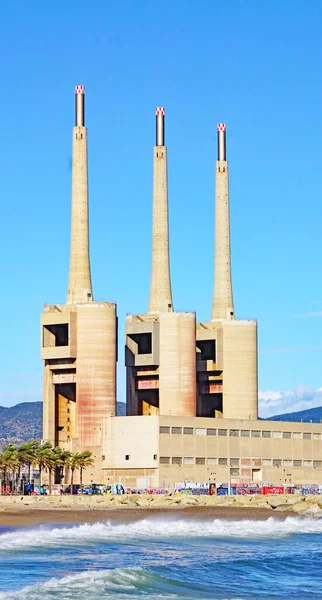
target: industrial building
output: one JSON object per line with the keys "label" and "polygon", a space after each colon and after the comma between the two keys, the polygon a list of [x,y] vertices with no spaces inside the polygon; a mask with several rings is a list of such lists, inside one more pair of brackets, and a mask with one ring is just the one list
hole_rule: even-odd
{"label": "industrial building", "polygon": [[196,313],[174,311],[170,271],[167,152],[165,141],[165,108],[156,108],[156,142],[153,153],[153,200],[151,285],[147,312],[126,317],[125,335],[126,397],[127,417],[116,416],[117,317],[115,303],[94,302],[91,282],[88,235],[87,144],[84,122],[84,88],[79,85],[76,89],[76,124],[73,131],[72,206],[70,272],[66,305],[45,305],[41,323],[42,357],[44,361],[44,421],[43,438],[75,451],[90,449],[95,457],[95,467],[86,473],[89,482],[122,483],[128,487],[166,487],[187,484],[229,481],[233,483],[268,482],[276,484],[322,483],[322,425],[258,420],[257,321],[236,318],[233,300],[230,249],[229,169],[227,157],[225,124],[218,124],[218,155],[215,170],[215,219],[214,288],[210,321],[196,323]]}
{"label": "industrial building", "polygon": [[84,104],[85,91],[83,86],[76,86],[75,95],[75,125],[72,132],[72,186],[71,241],[69,279],[66,304],[45,305],[41,320],[41,356],[44,361],[43,424],[43,439],[74,452],[80,452],[86,449],[90,450],[95,458],[95,467],[91,472],[91,477],[98,481],[101,477],[102,437],[102,422],[107,415],[115,414],[116,396],[117,324],[116,307],[115,303],[94,301],[92,288],[89,251],[87,138]]}

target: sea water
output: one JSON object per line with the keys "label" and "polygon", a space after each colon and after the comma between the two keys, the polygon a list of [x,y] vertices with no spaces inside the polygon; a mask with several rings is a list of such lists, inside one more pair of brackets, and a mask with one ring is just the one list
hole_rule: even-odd
{"label": "sea water", "polygon": [[149,518],[130,523],[100,523],[69,526],[41,526],[30,528],[0,528],[0,599],[42,600],[55,599],[67,600],[72,599],[90,600],[112,598],[116,600],[137,599],[229,599],[290,598],[295,599],[322,598],[322,521],[309,518],[289,517],[284,520],[269,518],[265,521],[210,519],[195,520],[170,516]]}

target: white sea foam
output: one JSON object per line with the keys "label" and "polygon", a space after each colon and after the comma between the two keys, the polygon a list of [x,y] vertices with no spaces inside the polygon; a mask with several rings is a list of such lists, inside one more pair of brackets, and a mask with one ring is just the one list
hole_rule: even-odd
{"label": "white sea foam", "polygon": [[[104,571],[88,571],[66,576],[62,578],[52,578],[47,581],[26,587],[20,590],[0,593],[0,600],[32,600],[49,599],[54,598],[67,600],[81,597],[84,600],[92,600],[99,598],[136,598],[140,590],[153,587],[153,577],[146,571],[140,568],[135,569],[116,569]],[[177,594],[172,594],[167,597],[178,598]]]}
{"label": "white sea foam", "polygon": [[142,568],[131,568],[127,569],[116,569],[101,571],[87,571],[59,578],[52,578],[44,582],[29,586],[19,590],[0,593],[0,600],[48,600],[52,599],[71,600],[78,598],[85,600],[101,600],[105,598],[112,598],[116,600],[125,600],[129,598],[133,600],[139,600],[143,598],[178,600],[184,596],[185,600],[201,598],[197,589],[192,589],[179,582],[156,575]]}
{"label": "white sea foam", "polygon": [[284,520],[277,520],[271,517],[266,520],[259,521],[251,520],[226,520],[222,519],[208,520],[165,519],[151,518],[124,524],[113,524],[109,522],[101,522],[93,524],[86,524],[70,527],[41,528],[18,530],[0,535],[0,556],[3,551],[24,551],[31,549],[57,547],[81,547],[99,543],[136,541],[145,540],[196,538],[273,538],[287,536],[294,534],[322,534],[322,520],[317,520],[312,518],[288,517]]}

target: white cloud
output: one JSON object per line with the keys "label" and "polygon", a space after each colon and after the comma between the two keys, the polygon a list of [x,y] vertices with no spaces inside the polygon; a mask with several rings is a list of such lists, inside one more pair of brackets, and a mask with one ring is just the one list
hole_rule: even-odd
{"label": "white cloud", "polygon": [[299,411],[321,406],[322,406],[322,388],[314,389],[303,386],[297,386],[291,391],[269,390],[259,392],[259,416],[265,418],[275,415]]}

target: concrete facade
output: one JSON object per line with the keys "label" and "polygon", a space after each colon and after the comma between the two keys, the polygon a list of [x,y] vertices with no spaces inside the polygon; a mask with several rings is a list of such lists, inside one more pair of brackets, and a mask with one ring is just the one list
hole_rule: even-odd
{"label": "concrete facade", "polygon": [[102,446],[103,442],[102,425],[105,417],[116,414],[117,319],[115,303],[93,302],[89,252],[88,191],[87,158],[87,131],[84,125],[84,87],[76,86],[76,124],[73,130],[71,248],[70,257],[70,267],[67,300],[67,304],[45,305],[41,320],[41,356],[44,362],[43,427],[43,440],[75,452],[89,450],[93,453],[95,464],[88,474],[92,481],[99,481],[101,476]]}
{"label": "concrete facade", "polygon": [[292,423],[253,420],[152,416],[148,418],[142,417],[121,417],[106,419],[104,426],[104,451],[105,459],[102,464],[104,482],[120,482],[127,486],[140,487],[171,487],[188,483],[250,483],[297,484],[322,483],[322,424]]}
{"label": "concrete facade", "polygon": [[258,420],[257,321],[235,319],[231,278],[228,164],[226,157],[226,126],[218,125],[218,160],[216,164],[215,275],[211,321],[196,323],[195,312],[174,312],[170,277],[167,166],[167,149],[164,142],[164,108],[158,108],[156,115],[156,144],[154,151],[152,251],[151,283],[148,314],[127,315],[125,332],[126,400],[128,417],[116,417],[117,318],[115,303],[94,302],[90,271],[89,248],[87,159],[87,133],[84,124],[84,88],[78,86],[76,96],[76,123],[73,134],[72,211],[70,270],[66,304],[46,305],[41,318],[41,355],[44,362],[44,384],[43,439],[73,451],[91,450],[95,461],[93,468],[84,473],[84,482],[122,483],[135,488],[168,487],[192,483],[270,483],[275,484],[322,483],[322,425]]}
{"label": "concrete facade", "polygon": [[150,296],[147,315],[129,315],[126,320],[125,343],[125,357],[127,384],[127,414],[131,416],[143,415],[150,416],[161,414],[196,416],[196,359],[195,346],[196,318],[194,313],[174,312],[172,298],[170,275],[167,170],[167,149],[164,143],[164,108],[156,108],[156,145],[154,149],[153,182],[152,264]]}
{"label": "concrete facade", "polygon": [[228,163],[226,159],[226,125],[218,124],[218,159],[216,163],[215,226],[215,271],[211,321],[207,323],[198,323],[196,339],[197,353],[197,416],[213,416],[229,418],[258,419],[258,375],[257,352],[257,321],[239,320],[235,318],[232,289],[230,245],[230,221],[229,198]]}

